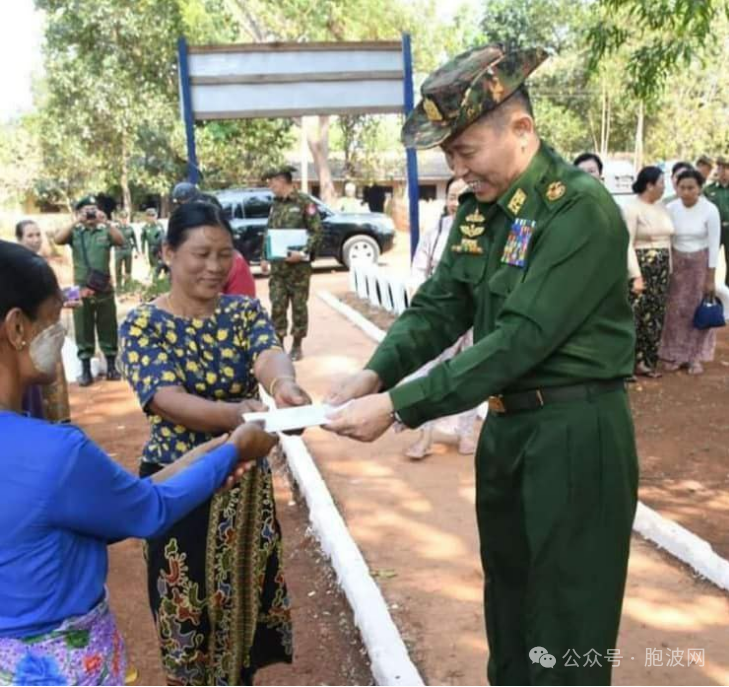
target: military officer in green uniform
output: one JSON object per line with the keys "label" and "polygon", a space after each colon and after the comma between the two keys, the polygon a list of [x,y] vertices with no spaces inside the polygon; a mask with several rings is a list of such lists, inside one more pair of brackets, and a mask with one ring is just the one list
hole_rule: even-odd
{"label": "military officer in green uniform", "polygon": [[283,346],[288,327],[287,318],[288,307],[291,302],[293,343],[290,352],[291,360],[298,361],[303,357],[302,342],[308,331],[308,300],[312,268],[311,264],[322,237],[322,226],[317,207],[310,197],[296,190],[293,184],[293,168],[289,166],[266,173],[265,178],[274,194],[274,198],[264,236],[264,258],[267,233],[279,229],[306,229],[310,237],[303,251],[290,251],[286,259],[269,262],[263,259],[260,265],[264,274],[270,272],[269,289],[272,321]]}
{"label": "military officer in green uniform", "polygon": [[146,250],[153,280],[157,279],[162,269],[161,260],[161,252],[164,241],[165,234],[163,226],[157,220],[157,212],[155,208],[148,208],[145,212],[146,222],[142,228],[141,233],[141,247],[143,252]]}
{"label": "military officer in green uniform", "polygon": [[717,178],[715,182],[710,184],[706,187],[704,192],[706,197],[718,207],[721,220],[721,240],[724,250],[724,254],[727,266],[727,270],[725,278],[725,283],[729,288],[729,157],[719,157],[716,162],[717,166]]}
{"label": "military officer in green uniform", "polygon": [[[413,428],[437,417],[459,413],[489,399],[489,414],[480,437],[476,460],[476,505],[485,580],[485,613],[490,652],[488,667],[489,684],[609,684],[611,665],[606,658],[616,645],[637,496],[638,470],[633,424],[624,382],[633,369],[635,339],[625,259],[629,235],[616,204],[600,182],[566,162],[538,137],[524,80],[547,56],[541,49],[505,53],[500,46],[485,46],[457,56],[423,82],[422,100],[403,126],[404,145],[427,149],[440,144],[455,175],[469,183],[435,274],[419,289],[410,307],[392,326],[363,371],[334,386],[327,400],[334,405],[357,399],[333,416],[328,429],[362,441],[373,441],[396,421]],[[475,345],[420,378],[397,385],[409,374],[450,346],[473,325]]]}
{"label": "military officer in green uniform", "polygon": [[123,209],[117,213],[118,221],[117,228],[124,238],[124,245],[119,248],[115,248],[115,263],[116,285],[120,288],[123,279],[131,280],[132,274],[133,256],[139,252],[139,248],[134,228],[129,222],[129,215],[127,211]]}
{"label": "military officer in green uniform", "polygon": [[114,381],[121,379],[116,367],[117,343],[118,339],[115,297],[110,272],[111,251],[113,246],[120,247],[124,245],[124,237],[115,226],[103,222],[104,215],[99,211],[95,196],[86,196],[76,203],[77,217],[74,223],[56,232],[55,241],[58,245],[67,245],[71,246],[75,282],[82,290],[82,305],[74,310],[73,314],[78,356],[82,364],[82,374],[79,380],[81,386],[92,385],[91,360],[95,351],[95,339],[98,334],[99,346],[107,361],[107,379]]}

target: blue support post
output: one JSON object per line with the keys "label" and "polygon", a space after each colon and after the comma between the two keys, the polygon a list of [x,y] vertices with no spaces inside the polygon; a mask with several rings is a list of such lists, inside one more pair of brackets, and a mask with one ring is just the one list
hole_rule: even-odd
{"label": "blue support post", "polygon": [[[409,201],[409,212],[411,251],[411,260],[414,255],[419,241],[419,187],[416,150],[412,148],[406,148],[407,160],[407,178]],[[406,118],[414,108],[413,69],[412,63],[411,38],[406,32],[402,37],[403,66],[404,106]]]}
{"label": "blue support post", "polygon": [[188,181],[196,185],[199,180],[199,171],[196,151],[193,113],[189,72],[188,51],[187,43],[184,37],[178,38],[178,53],[180,88],[182,103],[183,117],[185,126],[188,158]]}

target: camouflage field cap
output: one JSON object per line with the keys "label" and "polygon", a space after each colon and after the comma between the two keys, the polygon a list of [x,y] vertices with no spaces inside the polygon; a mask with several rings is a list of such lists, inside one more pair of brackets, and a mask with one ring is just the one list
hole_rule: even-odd
{"label": "camouflage field cap", "polygon": [[292,177],[297,172],[297,168],[291,165],[283,165],[281,166],[272,168],[265,172],[262,178],[265,180],[267,180],[277,176]]}
{"label": "camouflage field cap", "polygon": [[97,199],[95,195],[90,194],[86,195],[76,202],[75,207],[77,211],[81,209],[86,206],[97,205]]}
{"label": "camouflage field cap", "polygon": [[501,45],[488,45],[472,49],[457,56],[431,74],[421,86],[422,100],[409,116],[403,127],[401,136],[404,146],[423,149],[436,146],[467,127],[482,115],[496,108],[514,92],[525,80],[549,55],[545,50],[538,48],[515,51],[505,51]]}

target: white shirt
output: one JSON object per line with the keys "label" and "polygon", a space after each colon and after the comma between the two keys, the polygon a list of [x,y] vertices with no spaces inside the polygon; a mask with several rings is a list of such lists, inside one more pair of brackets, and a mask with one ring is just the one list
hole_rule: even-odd
{"label": "white shirt", "polygon": [[717,207],[704,197],[700,196],[696,204],[689,208],[685,207],[680,199],[671,202],[667,207],[672,219],[675,232],[672,238],[672,245],[674,250],[684,253],[691,253],[709,249],[709,268],[715,268],[717,264],[720,245],[721,226],[720,215]]}
{"label": "white shirt", "polygon": [[439,262],[444,251],[453,221],[453,216],[442,216],[437,225],[427,233],[420,237],[411,267],[410,287],[415,290],[433,274]]}

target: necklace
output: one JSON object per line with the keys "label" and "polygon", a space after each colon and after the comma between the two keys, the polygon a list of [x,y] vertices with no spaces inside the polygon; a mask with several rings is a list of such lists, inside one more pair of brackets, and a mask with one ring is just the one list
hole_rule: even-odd
{"label": "necklace", "polygon": [[219,302],[219,297],[216,298],[215,305],[212,311],[202,316],[198,315],[194,315],[190,316],[185,313],[183,308],[178,308],[173,301],[171,292],[166,294],[167,305],[170,311],[173,315],[189,319],[191,318],[196,319],[200,319],[212,315],[217,309]]}

